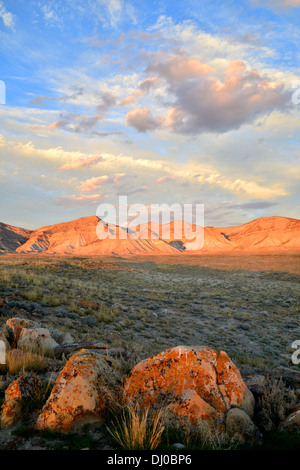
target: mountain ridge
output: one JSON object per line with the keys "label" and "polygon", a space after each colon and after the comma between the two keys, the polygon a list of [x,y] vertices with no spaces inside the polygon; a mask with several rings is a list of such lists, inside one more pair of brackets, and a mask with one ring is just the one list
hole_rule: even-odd
{"label": "mountain ridge", "polygon": [[[169,254],[192,253],[239,252],[300,250],[300,220],[292,218],[280,216],[260,217],[244,224],[237,226],[221,227],[205,226],[203,232],[200,227],[178,221],[174,221],[168,224],[144,224],[128,229],[105,223],[96,216],[88,216],[70,221],[41,227],[35,230],[28,230],[6,224],[0,222],[0,253],[37,253],[83,255],[113,254],[117,255],[132,254]],[[182,237],[176,237],[175,231],[181,227],[185,228]],[[190,237],[197,230],[198,244],[192,241]],[[97,231],[105,237],[109,231],[110,237],[100,240],[97,235]],[[202,232],[204,234],[203,248],[199,243]],[[150,234],[151,238],[147,238]]]}

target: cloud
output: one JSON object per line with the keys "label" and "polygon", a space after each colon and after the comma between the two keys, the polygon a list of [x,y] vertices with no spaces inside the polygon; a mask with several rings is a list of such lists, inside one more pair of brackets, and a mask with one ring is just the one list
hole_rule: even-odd
{"label": "cloud", "polygon": [[135,91],[130,95],[125,98],[120,104],[122,106],[130,104],[136,101],[137,98],[149,92],[151,89],[156,87],[159,83],[159,79],[154,77],[152,78],[147,79],[140,83],[139,88],[139,89]]}
{"label": "cloud", "polygon": [[158,120],[154,119],[150,111],[147,107],[142,108],[137,108],[127,113],[126,118],[126,125],[133,127],[140,133],[144,133],[150,130],[154,130],[161,126],[161,122],[158,118]]}
{"label": "cloud", "polygon": [[97,177],[93,177],[84,181],[81,182],[78,189],[83,192],[91,192],[99,190],[100,187],[108,181],[109,177],[108,175],[104,175],[104,176]]}
{"label": "cloud", "polygon": [[117,174],[109,175],[105,175],[97,177],[93,177],[88,179],[81,182],[78,188],[81,192],[89,192],[98,191],[105,183],[118,184],[120,179],[126,175],[124,174],[119,173]]}
{"label": "cloud", "polygon": [[11,13],[7,11],[1,0],[0,2],[0,17],[7,28],[14,29],[15,22],[14,21],[14,17]]}
{"label": "cloud", "polygon": [[300,7],[300,0],[252,0],[252,3],[260,5],[264,7],[269,7],[273,9],[277,6],[279,7],[288,8],[295,8]]}
{"label": "cloud", "polygon": [[[292,174],[285,175],[283,169],[275,184],[269,176],[270,171],[261,176],[259,183],[247,173],[243,178],[242,174],[237,177],[231,173],[227,175],[222,165],[220,170],[211,164],[200,164],[196,162],[169,162],[160,160],[141,158],[135,158],[129,155],[119,154],[111,154],[102,153],[101,167],[110,176],[108,182],[120,181],[121,176],[125,176],[125,167],[127,176],[138,174],[138,184],[132,189],[141,188],[145,191],[145,182],[158,180],[163,173],[165,177],[179,178],[184,182],[188,183],[190,189],[205,191],[209,188],[227,193],[231,193],[242,199],[248,198],[262,200],[273,200],[281,196],[286,196],[290,194],[288,190],[291,185],[288,181],[292,178]],[[60,147],[44,149],[35,147],[32,142],[23,143],[21,142],[7,141],[0,134],[0,152],[7,157],[10,166],[7,166],[8,176],[11,172],[10,168],[12,161],[17,169],[24,166],[30,169],[30,174],[34,176],[33,169],[37,169],[36,174],[40,181],[40,173],[46,169],[49,175],[51,167],[55,172],[58,166],[69,165],[95,156],[95,155],[77,151],[67,151]],[[68,181],[60,180],[56,177],[52,181],[58,188],[66,187]],[[132,186],[123,186],[119,188],[126,193],[127,187],[130,192]],[[22,171],[22,182],[25,176]],[[119,173],[121,168],[124,173]],[[3,171],[6,168],[2,165]]]}
{"label": "cloud", "polygon": [[140,83],[139,87],[142,92],[148,92],[153,88],[154,88],[159,85],[160,80],[156,77],[151,77],[153,78],[148,78],[144,80],[144,81]]}
{"label": "cloud", "polygon": [[127,97],[122,101],[120,105],[123,106],[129,104],[130,104],[135,101],[137,97],[143,94],[144,93],[140,90],[136,90],[136,91]]}
{"label": "cloud", "polygon": [[147,186],[139,186],[141,187],[137,187],[128,189],[123,188],[116,194],[121,195],[132,195],[141,192],[145,192],[149,189],[148,188]]}
{"label": "cloud", "polygon": [[174,176],[165,176],[158,178],[156,181],[156,183],[165,183],[169,182],[176,181],[178,178]]}
{"label": "cloud", "polygon": [[94,165],[95,165],[104,159],[100,156],[91,156],[89,157],[76,159],[64,164],[58,169],[63,170],[79,169],[85,167],[90,167]]}
{"label": "cloud", "polygon": [[93,195],[82,195],[78,196],[74,195],[68,196],[64,196],[60,197],[53,201],[54,205],[64,206],[71,207],[69,206],[85,205],[89,203],[94,204],[96,204],[101,200],[106,197],[105,195],[97,194]]}
{"label": "cloud", "polygon": [[253,201],[245,203],[237,204],[236,203],[235,207],[247,210],[261,210],[265,209],[278,205],[279,203],[275,201],[265,201],[261,200],[263,201]]}
{"label": "cloud", "polygon": [[207,64],[203,64],[200,60],[186,57],[182,56],[174,56],[160,62],[153,62],[148,65],[145,71],[146,73],[150,73],[154,72],[163,78],[167,80],[167,82],[172,83],[184,82],[184,81],[195,78],[213,71],[214,69]]}
{"label": "cloud", "polygon": [[275,82],[266,76],[261,76],[257,70],[247,70],[245,64],[241,61],[231,62],[226,70],[221,74],[212,74],[213,70],[198,61],[190,60],[181,57],[171,59],[167,58],[164,62],[154,62],[147,67],[146,71],[154,71],[167,82],[169,96],[174,96],[173,101],[169,100],[166,104],[168,110],[165,116],[154,120],[148,108],[138,109],[128,114],[126,122],[140,132],[144,132],[162,127],[166,127],[172,132],[180,134],[195,134],[203,132],[221,133],[238,129],[244,124],[252,122],[257,116],[267,114],[277,109],[283,109],[290,101],[290,92],[285,89],[284,84]]}

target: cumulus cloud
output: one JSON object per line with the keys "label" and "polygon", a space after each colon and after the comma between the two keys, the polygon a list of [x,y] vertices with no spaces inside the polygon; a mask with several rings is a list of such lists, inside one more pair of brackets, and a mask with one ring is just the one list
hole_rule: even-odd
{"label": "cumulus cloud", "polygon": [[283,109],[290,101],[290,93],[285,89],[284,84],[275,82],[269,77],[260,75],[257,70],[247,70],[245,64],[240,61],[231,62],[226,70],[221,73],[215,74],[213,69],[195,59],[189,59],[185,57],[167,57],[165,61],[153,62],[147,66],[146,71],[155,72],[166,81],[168,88],[168,96],[173,97],[173,101],[169,99],[165,104],[168,109],[165,116],[161,116],[156,119],[152,117],[151,110],[147,108],[138,108],[128,113],[126,123],[141,132],[157,129],[159,127],[166,127],[172,132],[183,134],[195,134],[207,131],[216,133],[220,133],[240,128],[243,124],[250,123],[258,116],[267,114],[277,109]]}

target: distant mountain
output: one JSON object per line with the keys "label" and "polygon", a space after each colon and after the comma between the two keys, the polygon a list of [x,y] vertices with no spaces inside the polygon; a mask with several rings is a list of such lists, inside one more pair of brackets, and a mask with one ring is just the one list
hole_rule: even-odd
{"label": "distant mountain", "polygon": [[32,231],[12,226],[4,223],[0,223],[0,252],[14,251],[20,246],[24,244],[30,236]]}
{"label": "distant mountain", "polygon": [[[111,224],[107,224],[95,216],[81,218],[70,222],[46,226],[33,231],[18,228],[0,223],[0,252],[37,253],[87,255],[116,254],[116,255],[137,254],[179,254],[183,252],[190,253],[242,252],[300,250],[300,220],[283,217],[262,217],[251,222],[239,226],[222,228],[204,227],[204,244],[200,251],[199,241],[203,232],[200,227],[176,221],[166,224],[144,224],[127,230]],[[109,233],[110,237],[100,240],[97,235],[97,231],[103,235]],[[197,229],[198,244],[190,238]],[[181,227],[185,236],[178,236],[178,231]]]}

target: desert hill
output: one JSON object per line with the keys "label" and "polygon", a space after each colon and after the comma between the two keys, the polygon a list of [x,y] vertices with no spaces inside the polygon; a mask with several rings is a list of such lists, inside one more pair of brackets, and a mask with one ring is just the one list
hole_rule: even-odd
{"label": "desert hill", "polygon": [[0,253],[8,251],[15,251],[19,246],[23,245],[30,236],[31,230],[24,229],[6,224],[0,222]]}
{"label": "desert hill", "polygon": [[[95,216],[81,218],[70,222],[46,226],[33,231],[22,229],[4,224],[0,224],[0,252],[37,253],[89,255],[114,254],[118,255],[133,254],[179,254],[183,252],[203,253],[230,252],[277,251],[296,250],[300,249],[300,220],[284,217],[262,217],[248,223],[238,226],[221,228],[205,227],[203,232],[201,227],[177,221],[166,224],[150,223],[137,226],[128,230],[111,224],[107,224]],[[197,238],[195,242],[192,236],[197,230]],[[184,235],[178,236],[179,228]],[[102,235],[102,239],[98,238],[97,232]],[[203,235],[204,233],[204,242],[202,247]]]}

